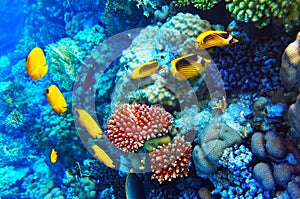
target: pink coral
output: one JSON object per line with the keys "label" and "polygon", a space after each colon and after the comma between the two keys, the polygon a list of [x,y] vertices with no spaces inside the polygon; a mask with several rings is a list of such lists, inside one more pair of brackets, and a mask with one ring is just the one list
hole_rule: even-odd
{"label": "pink coral", "polygon": [[192,149],[190,143],[185,141],[182,137],[176,137],[168,145],[160,146],[156,148],[150,153],[152,174],[151,178],[156,179],[161,183],[166,180],[171,181],[173,178],[187,176],[189,169],[188,167],[190,162]]}
{"label": "pink coral", "polygon": [[106,130],[107,139],[120,148],[127,152],[134,152],[139,148],[143,146],[144,142],[147,140],[165,135],[168,133],[168,127],[173,123],[173,118],[171,114],[167,112],[162,108],[158,106],[153,106],[149,107],[144,104],[131,105],[127,104],[122,104],[124,105],[119,105],[107,123]]}

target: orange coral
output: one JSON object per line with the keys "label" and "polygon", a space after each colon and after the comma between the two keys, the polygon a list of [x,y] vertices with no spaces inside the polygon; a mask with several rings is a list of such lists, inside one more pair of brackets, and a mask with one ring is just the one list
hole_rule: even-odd
{"label": "orange coral", "polygon": [[153,179],[157,179],[161,183],[166,180],[170,181],[174,178],[186,176],[188,175],[189,168],[188,167],[190,162],[192,149],[190,143],[185,141],[183,137],[176,137],[167,145],[160,146],[156,148],[150,153],[151,163],[151,168],[153,173],[151,177]]}
{"label": "orange coral", "polygon": [[114,144],[125,151],[135,152],[139,148],[143,146],[144,142],[149,139],[163,136],[168,133],[168,127],[173,123],[173,118],[170,113],[166,112],[163,108],[157,106],[153,106],[149,107],[145,104],[141,104],[133,105],[125,104],[119,106],[109,120],[107,124],[106,134],[108,139]]}

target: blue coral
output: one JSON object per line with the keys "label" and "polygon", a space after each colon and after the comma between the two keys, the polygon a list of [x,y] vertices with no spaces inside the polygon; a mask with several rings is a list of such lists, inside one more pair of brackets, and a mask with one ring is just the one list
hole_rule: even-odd
{"label": "blue coral", "polygon": [[265,93],[280,87],[279,75],[280,65],[280,57],[284,50],[284,46],[288,42],[284,39],[270,38],[264,40],[264,46],[260,45],[261,40],[253,39],[249,41],[245,38],[241,38],[237,44],[215,49],[213,56],[215,63],[219,70],[224,82],[225,90],[229,93],[236,93],[236,91],[248,92],[260,90],[260,92]]}
{"label": "blue coral", "polygon": [[213,195],[221,195],[222,198],[233,198],[238,196],[240,198],[263,198],[269,194],[264,191],[258,182],[254,180],[249,166],[252,161],[253,155],[251,151],[243,145],[237,145],[225,149],[221,159],[219,161],[223,168],[218,172],[209,177],[210,179],[215,186],[215,188],[212,192]]}

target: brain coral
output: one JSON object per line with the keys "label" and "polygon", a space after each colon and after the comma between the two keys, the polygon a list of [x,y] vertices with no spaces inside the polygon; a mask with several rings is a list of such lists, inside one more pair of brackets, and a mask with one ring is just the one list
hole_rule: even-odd
{"label": "brain coral", "polygon": [[193,15],[189,13],[178,13],[177,15],[171,18],[165,23],[161,26],[149,26],[142,30],[138,36],[134,39],[131,45],[127,50],[123,51],[122,56],[120,60],[121,64],[127,64],[131,70],[132,69],[143,63],[156,60],[162,63],[168,62],[171,60],[165,60],[164,51],[175,53],[179,55],[183,55],[192,52],[194,48],[194,42],[196,38],[199,34],[208,30],[215,29],[221,29],[221,27],[216,26],[212,25],[207,21],[202,19],[197,15]]}
{"label": "brain coral", "polygon": [[295,24],[296,26],[299,22],[299,17],[300,1],[298,0],[293,1],[279,0],[274,1],[270,0],[257,0],[253,1],[249,0],[224,0],[229,3],[226,4],[226,9],[238,20],[243,22],[247,22],[252,21],[258,28],[262,28],[272,23],[275,24],[284,25],[285,30],[288,31],[292,29]]}
{"label": "brain coral", "polygon": [[[174,78],[169,70],[170,61],[179,56],[194,52],[196,52],[194,46],[194,42],[199,33],[209,30],[222,29],[217,26],[212,25],[207,21],[202,19],[197,15],[178,13],[177,15],[169,19],[166,23],[153,26],[149,26],[141,30],[139,35],[134,38],[130,47],[123,51],[120,61],[121,65],[126,66],[127,70],[119,73],[118,76],[122,82],[118,88],[116,85],[115,94],[117,95],[113,95],[114,101],[128,102],[132,92],[136,92],[137,88],[133,89],[130,86],[138,82],[138,80],[134,82],[124,76],[131,73],[135,67],[150,61],[158,61],[161,66],[158,72],[158,74],[153,81],[161,81],[154,84],[158,86],[154,91],[151,87],[144,89],[142,93],[150,103],[159,103],[172,106],[176,105],[176,99],[191,99],[191,95],[195,93],[189,85],[184,85],[184,83],[180,83]],[[195,83],[196,90],[201,90],[202,86],[206,86],[203,79],[198,79]],[[206,51],[197,51],[200,54],[204,54]],[[158,78],[159,75],[164,78]],[[167,96],[161,96],[165,93]],[[204,57],[208,56],[207,52]],[[150,95],[149,91],[153,92]],[[187,100],[184,102],[189,103]],[[139,103],[142,103],[138,100]]]}

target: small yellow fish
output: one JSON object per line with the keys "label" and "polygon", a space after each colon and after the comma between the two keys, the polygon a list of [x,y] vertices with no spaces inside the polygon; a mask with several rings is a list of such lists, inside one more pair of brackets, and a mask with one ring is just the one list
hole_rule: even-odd
{"label": "small yellow fish", "polygon": [[58,156],[57,151],[53,148],[51,152],[50,159],[51,163],[56,163]]}
{"label": "small yellow fish", "polygon": [[52,85],[46,89],[46,93],[45,95],[47,98],[49,103],[54,111],[59,114],[62,113],[62,114],[66,112],[67,110],[67,105],[66,101],[64,97],[57,86],[56,85]]}
{"label": "small yellow fish", "polygon": [[46,74],[48,70],[48,66],[46,62],[46,59],[44,53],[42,49],[38,47],[34,47],[26,58],[26,70],[29,76],[34,80],[40,80],[40,78],[44,77]]}
{"label": "small yellow fish", "polygon": [[171,61],[172,68],[170,69],[172,73],[176,78],[177,79],[181,81],[186,80],[199,75],[208,65],[211,61],[212,60],[205,59],[197,55],[193,54],[189,54],[175,59]]}
{"label": "small yellow fish", "polygon": [[152,75],[152,74],[156,73],[159,67],[159,63],[155,61],[151,62],[148,62],[144,64],[142,64],[138,66],[135,68],[134,69],[131,75],[129,76],[133,79],[136,79],[141,78]]}
{"label": "small yellow fish", "polygon": [[216,46],[222,46],[232,44],[238,42],[238,40],[232,37],[229,33],[230,32],[220,31],[207,31],[202,33],[197,37],[195,45],[196,50],[197,49],[201,47],[205,49],[206,48],[208,48]]}
{"label": "small yellow fish", "polygon": [[93,149],[95,153],[94,156],[95,156],[107,166],[111,168],[113,168],[116,166],[113,163],[112,159],[109,157],[107,153],[97,145],[93,145],[92,148]]}
{"label": "small yellow fish", "polygon": [[102,136],[103,132],[99,126],[98,126],[96,122],[91,116],[89,113],[82,109],[74,108],[74,109],[78,115],[78,118],[80,125],[84,127],[88,132],[91,136],[91,137],[100,139]]}

